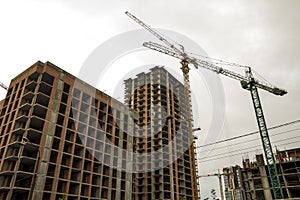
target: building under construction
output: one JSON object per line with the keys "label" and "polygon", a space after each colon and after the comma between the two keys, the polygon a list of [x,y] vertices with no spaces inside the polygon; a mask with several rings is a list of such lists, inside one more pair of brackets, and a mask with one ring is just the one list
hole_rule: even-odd
{"label": "building under construction", "polygon": [[184,86],[162,67],[156,67],[151,69],[149,73],[139,73],[136,78],[125,80],[125,103],[131,108],[138,112],[138,116],[135,128],[136,136],[133,141],[134,145],[133,148],[136,153],[151,155],[151,157],[144,156],[137,158],[139,160],[134,160],[137,173],[134,174],[133,188],[134,198],[140,200],[163,199],[198,199],[198,187],[196,177],[192,174],[196,172],[196,162],[194,158],[194,152],[191,146],[194,145],[193,140],[193,135],[188,133],[187,115],[186,111],[188,105],[185,105]]}
{"label": "building under construction", "polygon": [[[142,73],[135,79],[126,80],[126,105],[121,103],[70,74],[50,63],[37,62],[12,80],[5,98],[0,104],[0,200],[12,200],[35,199],[52,200],[61,198],[70,200],[75,199],[85,200],[110,199],[197,199],[196,163],[190,147],[193,143],[192,135],[187,133],[186,111],[183,88],[182,84],[173,77],[164,68],[156,67],[147,74]],[[162,152],[158,157],[152,156],[150,160],[140,160],[145,154],[153,151]],[[129,153],[136,153],[142,156],[133,158]],[[134,109],[130,111],[127,105]]]}
{"label": "building under construction", "polygon": [[[240,199],[244,200],[259,199],[273,199],[271,185],[268,173],[267,167],[264,162],[263,155],[256,155],[256,160],[252,162],[248,159],[243,160],[243,166],[242,168],[238,166],[226,168],[222,171],[231,175],[224,176],[225,192],[226,199]],[[276,159],[276,164],[279,174],[280,181],[284,196],[284,198],[291,199],[296,198],[300,198],[300,148],[296,148],[298,149],[293,149],[281,151],[277,151],[275,154]]]}
{"label": "building under construction", "polygon": [[241,173],[242,168],[240,166],[236,165],[237,166],[226,167],[228,168],[223,168],[223,173],[224,173],[223,177],[225,193],[225,199],[232,200],[230,199],[239,200],[244,200],[245,194],[243,187]]}
{"label": "building under construction", "polygon": [[[127,114],[125,106],[103,93],[50,63],[37,62],[11,81],[7,94],[3,102],[0,117],[1,132],[0,137],[0,200],[50,199],[52,200],[61,198],[70,200],[75,199],[131,199],[132,193],[132,174],[125,171],[130,171],[130,165],[126,165],[128,158],[121,150],[132,151],[132,138],[128,133],[133,126],[133,122]],[[113,167],[118,162],[123,170]]]}

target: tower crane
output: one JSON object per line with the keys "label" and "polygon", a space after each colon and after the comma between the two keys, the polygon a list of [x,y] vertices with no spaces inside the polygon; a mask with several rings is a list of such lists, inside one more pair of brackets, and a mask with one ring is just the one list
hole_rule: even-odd
{"label": "tower crane", "polygon": [[[245,75],[242,75],[219,66],[218,64],[211,61],[197,58],[185,52],[183,46],[179,44],[179,48],[174,44],[170,42],[159,33],[134,16],[128,12],[126,12],[126,16],[127,15],[152,34],[165,44],[168,46],[164,46],[153,42],[147,42],[143,43],[143,46],[170,56],[177,58],[181,60],[183,74],[184,78],[185,94],[186,99],[187,103],[186,105],[190,105],[190,98],[189,93],[190,89],[189,74],[189,69],[188,64],[192,64],[196,68],[201,67],[217,73],[234,79],[240,81],[243,89],[250,91],[253,105],[255,112],[257,122],[264,151],[264,153],[271,182],[272,189],[273,193],[275,199],[279,199],[283,198],[283,192],[280,184],[280,180],[278,174],[270,140],[265,119],[263,112],[262,105],[259,97],[258,88],[265,90],[275,95],[283,96],[283,95],[287,94],[287,91],[276,87],[269,84],[264,83],[254,77],[251,68],[247,66],[237,65],[245,68]],[[188,120],[190,120],[188,128],[190,134],[192,129],[190,108],[188,108],[189,113]],[[193,175],[196,177],[194,169]],[[228,63],[224,61],[220,62]]]}

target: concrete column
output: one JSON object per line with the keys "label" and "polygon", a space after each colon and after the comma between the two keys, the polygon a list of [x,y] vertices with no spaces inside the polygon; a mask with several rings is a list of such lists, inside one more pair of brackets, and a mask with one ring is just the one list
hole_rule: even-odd
{"label": "concrete column", "polygon": [[280,163],[279,163],[281,174],[282,172],[282,175],[284,183],[284,188],[285,188],[287,192],[288,198],[292,198],[292,196],[290,192],[288,186],[287,188],[288,184],[288,183],[286,179],[282,164]]}
{"label": "concrete column", "polygon": [[260,172],[262,185],[263,187],[264,195],[265,199],[272,199],[272,196],[269,183],[265,167],[263,164],[262,166],[260,166],[258,167]]}
{"label": "concrete column", "polygon": [[50,149],[51,149],[53,137],[55,133],[55,126],[59,108],[61,96],[62,94],[64,81],[63,80],[64,75],[62,72],[61,74],[58,81],[56,90],[55,95],[53,101],[53,105],[50,109],[50,117],[49,121],[48,130],[46,134],[46,138],[44,148],[43,148],[39,150],[43,152],[39,152],[42,157],[40,161],[40,163],[38,163],[37,173],[36,186],[35,190],[33,194],[33,199],[37,200],[42,199],[42,195],[46,179],[47,169],[47,164],[49,160],[51,152]]}
{"label": "concrete column", "polygon": [[253,176],[251,171],[247,171],[248,181],[249,179],[249,184],[251,192],[252,199],[254,200],[258,199],[256,197],[256,194],[254,184]]}

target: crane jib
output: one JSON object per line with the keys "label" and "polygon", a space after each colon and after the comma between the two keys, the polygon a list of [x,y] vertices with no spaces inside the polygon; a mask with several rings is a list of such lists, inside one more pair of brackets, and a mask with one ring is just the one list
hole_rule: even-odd
{"label": "crane jib", "polygon": [[[259,88],[263,89],[270,92],[271,93],[275,95],[283,96],[283,95],[287,94],[287,91],[285,90],[280,89],[276,87],[272,87],[272,88],[255,82],[253,82],[255,86],[256,85]],[[244,81],[243,80],[241,81],[240,82],[243,89],[250,90],[249,86],[250,84],[250,82]]]}

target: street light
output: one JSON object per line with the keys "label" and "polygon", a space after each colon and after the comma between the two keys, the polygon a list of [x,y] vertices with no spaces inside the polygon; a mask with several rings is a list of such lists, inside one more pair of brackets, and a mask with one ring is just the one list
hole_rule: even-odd
{"label": "street light", "polygon": [[[179,122],[187,122],[187,120],[183,118],[179,117],[181,118],[175,119],[176,120]],[[194,129],[193,127],[192,132],[200,131],[202,129],[199,127],[195,128]],[[168,115],[166,119],[169,120],[173,119],[174,117],[172,115]],[[198,139],[198,137],[194,136],[194,139]]]}
{"label": "street light", "polygon": [[[181,118],[176,119],[175,117],[175,121],[176,120],[179,122],[187,122],[187,120],[183,118],[179,117]],[[202,129],[199,127],[196,128],[192,129],[192,132],[199,131]],[[166,119],[169,120],[173,119],[174,117],[172,115],[168,115]]]}
{"label": "street light", "polygon": [[192,129],[193,132],[198,131],[200,131],[202,129],[199,127]]}
{"label": "street light", "polygon": [[[37,172],[38,163],[40,162],[40,151],[38,147],[37,161],[36,161],[33,173],[33,181],[31,182],[29,195],[28,196],[28,200],[32,200],[33,198],[33,193],[35,185],[36,180]],[[27,142],[28,143],[32,145],[34,145],[25,135],[22,139],[22,141],[24,144],[24,146]]]}
{"label": "street light", "polygon": [[[197,128],[192,129],[192,132],[200,131],[202,129],[199,127]],[[198,137],[194,135],[194,140],[197,140],[198,138]]]}

